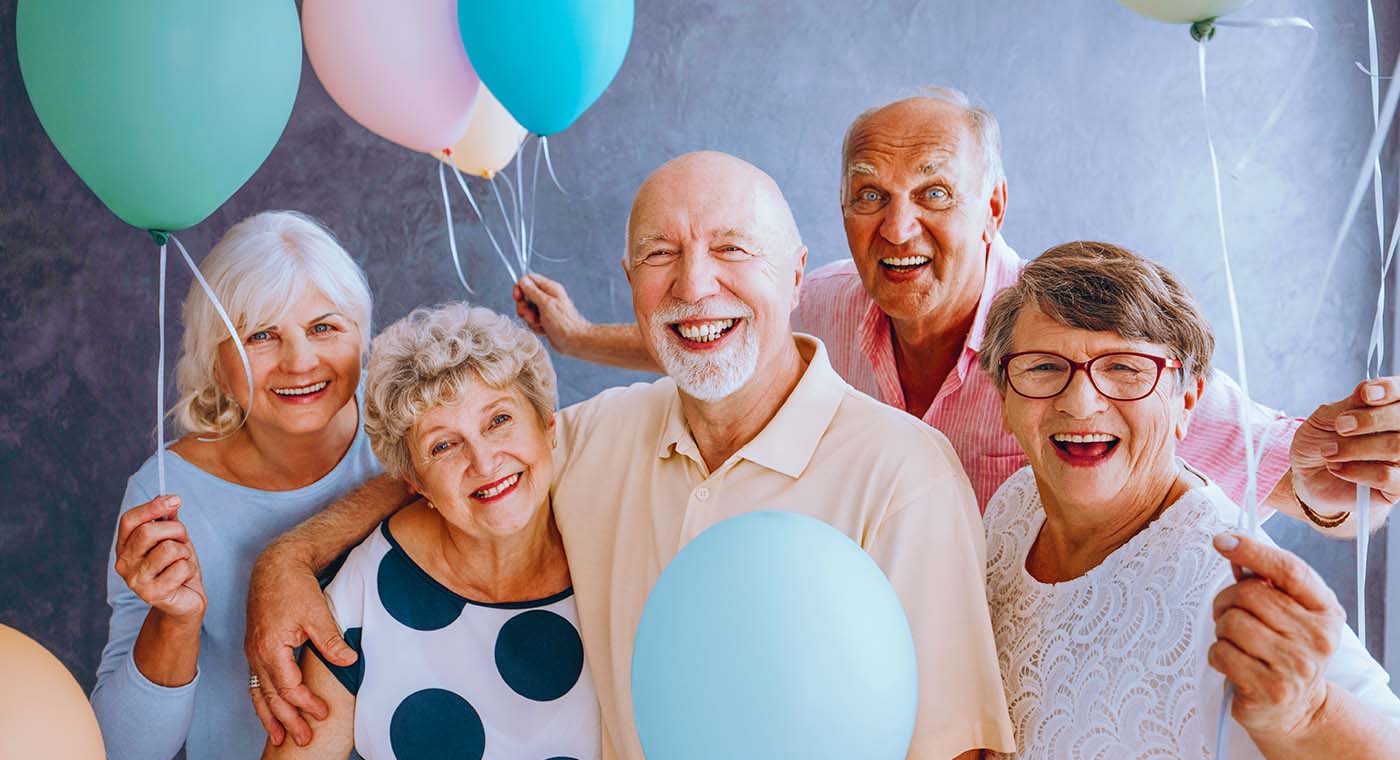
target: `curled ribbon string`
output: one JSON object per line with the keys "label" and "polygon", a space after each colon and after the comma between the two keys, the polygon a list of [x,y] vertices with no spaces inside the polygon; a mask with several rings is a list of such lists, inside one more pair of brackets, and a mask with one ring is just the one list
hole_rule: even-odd
{"label": "curled ribbon string", "polygon": [[526,237],[527,242],[525,248],[527,266],[533,258],[535,238],[536,222],[538,178],[540,165],[542,137],[536,145],[531,181],[528,233]]}
{"label": "curled ribbon string", "polygon": [[1240,28],[1296,28],[1308,32],[1307,43],[1302,59],[1294,69],[1287,86],[1273,107],[1264,124],[1247,145],[1242,157],[1231,171],[1232,178],[1238,179],[1250,161],[1265,137],[1272,132],[1303,80],[1303,75],[1309,70],[1317,48],[1317,35],[1314,26],[1307,20],[1300,17],[1279,17],[1252,19],[1217,19],[1212,23],[1216,26]]}
{"label": "curled ribbon string", "polygon": [[519,279],[481,211],[468,186],[460,170],[454,163],[451,168],[459,186],[482,225],[494,250],[511,275],[513,283]]}
{"label": "curled ribbon string", "polygon": [[470,296],[476,294],[467,282],[462,269],[455,237],[455,231],[445,173],[445,163],[452,160],[449,153],[447,158],[439,161],[438,170],[440,188],[443,201],[450,249],[455,270],[461,284]]}
{"label": "curled ribbon string", "polygon": [[[1218,157],[1213,138],[1208,96],[1206,44],[1213,34],[1207,33],[1197,36],[1199,79],[1203,118],[1212,175],[1218,231],[1232,324],[1240,386],[1245,400],[1250,398],[1244,340],[1236,289],[1234,284],[1223,210],[1223,198]],[[1258,529],[1257,498],[1257,476],[1259,460],[1255,445],[1249,411],[1249,403],[1240,403],[1239,414],[1245,449],[1246,484],[1242,507],[1248,536],[1256,536]],[[1228,756],[1228,723],[1235,687],[1227,681],[1224,686],[1216,737],[1216,757],[1222,760]],[[1267,27],[1290,26],[1312,29],[1312,25],[1302,19],[1260,19],[1234,22],[1224,25],[1240,27]],[[1291,84],[1265,125],[1265,131],[1272,127],[1293,89]],[[1260,441],[1261,452],[1265,441]]]}
{"label": "curled ribbon string", "polygon": [[[1367,180],[1371,178],[1376,170],[1381,150],[1400,101],[1400,90],[1393,75],[1387,89],[1374,133],[1363,160],[1340,226],[1335,236],[1327,258],[1317,303],[1313,311],[1308,344],[1313,343],[1311,331],[1315,330],[1326,302],[1326,293],[1345,239],[1358,213],[1366,188]],[[1400,55],[1397,56],[1394,72],[1400,74]]]}
{"label": "curled ribbon string", "polygon": [[158,486],[159,494],[166,495],[165,442],[164,430],[165,426],[165,403],[164,399],[165,377],[165,315],[167,252],[167,243],[161,243],[159,247],[158,326],[159,341],[157,375],[157,413],[156,417]]}
{"label": "curled ribbon string", "polygon": [[539,136],[539,142],[543,152],[548,173],[555,187],[564,195],[569,195],[559,182],[552,164],[549,148],[549,144],[547,136]]}
{"label": "curled ribbon string", "polygon": [[498,208],[506,227],[507,233],[511,242],[512,252],[518,260],[520,243],[516,236],[511,214],[507,211],[507,207],[501,195],[499,186],[496,182],[497,177],[503,180],[507,186],[508,191],[507,195],[511,198],[513,204],[515,199],[514,186],[507,173],[502,172],[491,178],[492,189],[496,199]]}
{"label": "curled ribbon string", "polygon": [[516,196],[513,206],[515,214],[514,220],[518,231],[520,246],[517,252],[522,272],[528,271],[528,247],[529,243],[525,226],[526,213],[525,186],[522,167],[525,147],[527,141],[523,141],[518,147],[514,161],[516,176],[516,184],[514,188]]}
{"label": "curled ribbon string", "polygon": [[[185,262],[223,323],[239,356],[245,372],[245,378],[249,392],[249,407],[244,409],[238,426],[228,433],[215,437],[201,437],[197,440],[208,442],[226,438],[234,433],[246,423],[254,400],[251,366],[240,336],[236,327],[204,276],[183,245],[174,234],[168,234],[168,238],[175,243]],[[165,297],[162,292],[162,302]]]}

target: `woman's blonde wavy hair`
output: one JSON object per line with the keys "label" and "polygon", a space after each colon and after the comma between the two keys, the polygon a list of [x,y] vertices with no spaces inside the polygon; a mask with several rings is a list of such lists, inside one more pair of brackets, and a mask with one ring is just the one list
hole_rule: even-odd
{"label": "woman's blonde wavy hair", "polygon": [[374,340],[365,380],[364,426],[374,451],[388,474],[419,485],[408,435],[420,415],[432,408],[461,401],[473,376],[494,389],[517,388],[532,407],[542,427],[549,424],[556,406],[556,376],[548,355],[538,338],[522,325],[490,309],[454,302],[431,308],[419,308],[385,328]]}
{"label": "woman's blonde wavy hair", "polygon": [[[307,215],[291,211],[266,211],[242,220],[227,231],[201,263],[200,270],[237,329],[241,341],[250,330],[278,321],[308,290],[320,291],[361,331],[361,356],[367,353],[371,330],[372,300],[365,273],[322,225]],[[181,353],[175,368],[178,396],[172,412],[177,430],[183,434],[218,437],[230,434],[239,426],[244,413],[219,381],[218,347],[229,338],[227,329],[198,282],[193,282],[182,307],[184,329]],[[224,370],[241,374],[242,365]]]}

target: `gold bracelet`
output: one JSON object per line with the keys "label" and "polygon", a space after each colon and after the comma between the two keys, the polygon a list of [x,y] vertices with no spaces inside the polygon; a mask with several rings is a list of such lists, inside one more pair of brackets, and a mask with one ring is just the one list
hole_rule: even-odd
{"label": "gold bracelet", "polygon": [[1346,511],[1340,512],[1334,515],[1321,515],[1308,506],[1301,498],[1295,489],[1294,494],[1294,498],[1302,509],[1306,517],[1312,522],[1320,527],[1329,529],[1337,527],[1344,523],[1352,513]]}

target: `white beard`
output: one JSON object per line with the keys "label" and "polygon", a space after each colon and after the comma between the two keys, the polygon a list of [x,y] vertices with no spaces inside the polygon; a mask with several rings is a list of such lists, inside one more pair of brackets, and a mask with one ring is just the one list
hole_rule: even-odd
{"label": "white beard", "polygon": [[[651,336],[667,375],[675,381],[680,391],[700,401],[716,401],[735,393],[751,379],[756,370],[759,348],[756,333],[751,329],[753,311],[738,301],[718,307],[711,305],[707,308],[689,304],[678,304],[660,309],[652,315],[650,324]],[[717,310],[722,311],[725,317],[741,317],[744,321],[734,329],[743,328],[739,341],[719,350],[700,353],[689,351],[677,344],[669,326],[673,322],[704,317]]]}

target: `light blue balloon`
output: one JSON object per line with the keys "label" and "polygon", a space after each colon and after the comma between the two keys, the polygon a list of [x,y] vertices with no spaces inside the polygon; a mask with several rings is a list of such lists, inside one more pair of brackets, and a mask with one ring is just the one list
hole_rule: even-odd
{"label": "light blue balloon", "polygon": [[632,698],[638,732],[647,760],[684,760],[800,758],[804,760],[903,760],[913,735],[918,689],[914,644],[902,606],[881,569],[848,537],[820,520],[793,513],[768,511],[745,514],[717,524],[693,539],[669,564],[652,590],[639,623],[632,661]]}
{"label": "light blue balloon", "polygon": [[537,135],[549,135],[564,130],[594,103],[618,73],[630,42],[634,20],[634,0],[459,0],[458,12],[461,34],[468,57],[484,85],[521,125]]}

